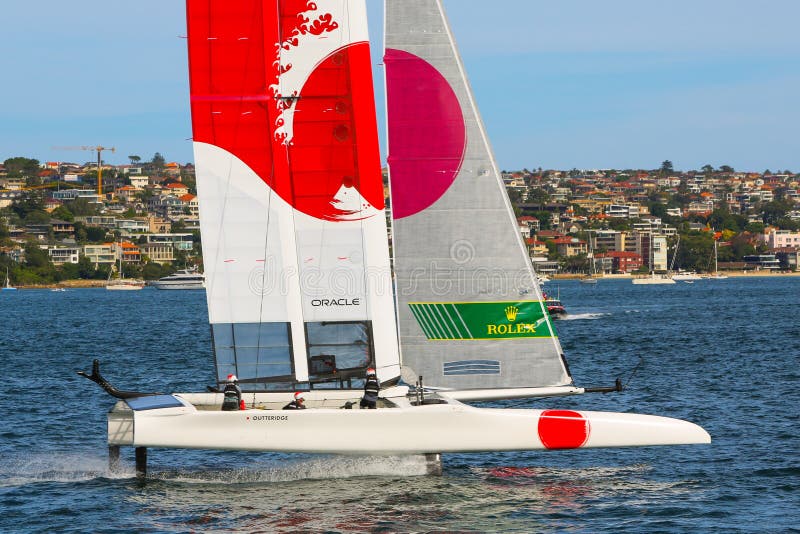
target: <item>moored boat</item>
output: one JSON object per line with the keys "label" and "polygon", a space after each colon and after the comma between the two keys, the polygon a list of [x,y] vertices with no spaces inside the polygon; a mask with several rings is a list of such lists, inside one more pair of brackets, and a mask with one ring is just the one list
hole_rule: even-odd
{"label": "moored boat", "polygon": [[9,270],[7,266],[6,271],[6,275],[4,284],[0,290],[5,291],[15,291],[18,289],[17,288],[11,285],[10,281]]}
{"label": "moored boat", "polygon": [[184,290],[205,289],[205,279],[202,273],[195,270],[184,269],[149,283],[154,287],[161,290]]}

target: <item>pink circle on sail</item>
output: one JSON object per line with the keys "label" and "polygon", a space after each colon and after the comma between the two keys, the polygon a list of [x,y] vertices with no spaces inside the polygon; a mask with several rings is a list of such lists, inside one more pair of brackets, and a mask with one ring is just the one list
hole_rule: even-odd
{"label": "pink circle on sail", "polygon": [[554,410],[545,410],[540,414],[538,422],[538,434],[543,445],[548,449],[567,449],[580,447],[586,443],[590,432],[589,421],[578,412],[567,410]]}
{"label": "pink circle on sail", "polygon": [[417,56],[401,50],[387,49],[384,58],[386,71],[388,128],[390,144],[388,160],[391,172],[391,197],[393,218],[398,219],[415,214],[427,208],[439,199],[453,183],[461,167],[466,147],[466,128],[461,107],[454,91],[442,74],[428,62]]}

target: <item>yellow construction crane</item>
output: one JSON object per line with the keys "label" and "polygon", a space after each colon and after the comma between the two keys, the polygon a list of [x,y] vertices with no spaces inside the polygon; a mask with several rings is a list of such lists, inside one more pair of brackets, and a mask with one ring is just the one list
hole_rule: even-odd
{"label": "yellow construction crane", "polygon": [[97,154],[97,167],[98,171],[97,186],[98,196],[102,198],[102,174],[101,155],[102,151],[109,151],[113,153],[115,152],[115,147],[106,147],[97,145],[99,146],[81,146],[59,147],[51,147],[55,150],[86,150],[95,151]]}

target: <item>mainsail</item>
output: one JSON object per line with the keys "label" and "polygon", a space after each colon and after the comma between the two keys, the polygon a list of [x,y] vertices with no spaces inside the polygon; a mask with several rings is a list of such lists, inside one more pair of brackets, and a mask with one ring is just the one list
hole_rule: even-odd
{"label": "mainsail", "polygon": [[237,374],[245,389],[260,390],[347,386],[351,377],[361,377],[366,366],[375,365],[383,382],[400,376],[394,313],[366,17],[365,0],[187,0],[187,13],[192,119],[208,309],[220,382],[230,373]]}
{"label": "mainsail", "polygon": [[389,144],[388,148],[393,224],[393,240],[402,362],[423,377],[426,385],[459,390],[570,386],[572,382],[559,343],[518,228],[441,4],[439,0],[386,0],[385,5],[385,63]]}

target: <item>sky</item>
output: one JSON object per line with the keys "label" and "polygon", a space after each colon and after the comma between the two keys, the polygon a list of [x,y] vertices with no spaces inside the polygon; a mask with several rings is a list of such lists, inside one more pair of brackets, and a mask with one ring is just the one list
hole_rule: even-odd
{"label": "sky", "polygon": [[[544,169],[657,168],[668,159],[677,171],[727,165],[741,171],[788,170],[800,172],[800,3],[795,0],[673,0],[666,2],[631,0],[445,0],[445,7],[500,169]],[[0,50],[0,161],[18,155],[46,161],[89,161],[93,153],[53,147],[99,145],[116,147],[116,153],[104,153],[105,162],[127,163],[129,154],[148,160],[158,151],[169,161],[192,162],[184,1],[176,0],[99,1],[32,0],[4,3]],[[382,90],[382,0],[368,0],[381,144],[385,155],[385,126]]]}

